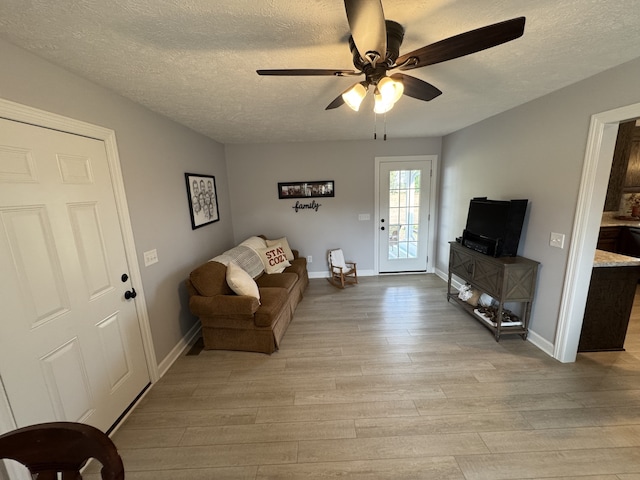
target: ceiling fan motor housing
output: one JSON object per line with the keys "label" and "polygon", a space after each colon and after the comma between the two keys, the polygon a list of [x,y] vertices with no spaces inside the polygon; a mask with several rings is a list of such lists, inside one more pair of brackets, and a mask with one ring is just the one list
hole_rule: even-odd
{"label": "ceiling fan motor housing", "polygon": [[[387,36],[387,50],[385,53],[384,61],[375,66],[384,66],[384,71],[391,67],[395,62],[399,55],[399,51],[404,37],[404,27],[397,22],[389,20],[385,20]],[[369,76],[374,70],[369,62],[363,59],[358,51],[352,36],[349,36],[349,46],[352,53],[354,66],[359,70],[364,72]]]}

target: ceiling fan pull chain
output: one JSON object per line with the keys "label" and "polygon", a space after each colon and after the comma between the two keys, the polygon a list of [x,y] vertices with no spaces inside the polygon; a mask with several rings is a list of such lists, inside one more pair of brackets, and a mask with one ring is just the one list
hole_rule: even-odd
{"label": "ceiling fan pull chain", "polygon": [[377,140],[377,115],[374,111],[374,134],[373,136],[374,140]]}
{"label": "ceiling fan pull chain", "polygon": [[383,122],[384,120],[384,135],[383,140],[385,141],[387,140],[386,125],[386,113],[384,113]]}

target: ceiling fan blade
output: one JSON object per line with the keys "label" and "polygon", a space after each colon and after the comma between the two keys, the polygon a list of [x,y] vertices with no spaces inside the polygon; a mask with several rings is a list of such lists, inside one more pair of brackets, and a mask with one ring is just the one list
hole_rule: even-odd
{"label": "ceiling fan blade", "polygon": [[[402,71],[431,65],[450,60],[481,51],[513,40],[523,35],[525,23],[525,17],[519,17],[513,19],[483,27],[445,39],[401,56],[396,60],[396,64]],[[406,65],[401,65],[409,60],[412,60]]]}
{"label": "ceiling fan blade", "polygon": [[258,75],[269,76],[343,76],[357,76],[363,73],[352,70],[326,69],[262,69],[256,71]]}
{"label": "ceiling fan blade", "polygon": [[443,93],[440,90],[431,84],[420,79],[411,76],[398,73],[396,73],[390,76],[393,80],[398,80],[402,82],[404,87],[404,95],[424,101],[430,101]]}
{"label": "ceiling fan blade", "polygon": [[[387,47],[386,45],[387,39],[386,26],[381,0],[344,0],[347,17],[352,37],[358,51],[364,60],[369,63],[373,63],[379,59],[380,62],[385,59]],[[377,57],[374,52],[378,54]]]}
{"label": "ceiling fan blade", "polygon": [[[334,109],[339,107],[345,103],[346,103],[344,100],[343,95],[349,91],[357,85],[357,83],[356,83],[345,90],[328,105],[325,109],[326,110]],[[368,89],[368,84],[367,87]]]}
{"label": "ceiling fan blade", "polygon": [[325,109],[326,110],[334,109],[339,107],[345,103],[341,93],[340,95],[333,100]]}

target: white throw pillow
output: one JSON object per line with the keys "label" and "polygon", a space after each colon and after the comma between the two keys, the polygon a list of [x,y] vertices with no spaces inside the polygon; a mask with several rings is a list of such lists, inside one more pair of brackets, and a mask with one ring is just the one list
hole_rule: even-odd
{"label": "white throw pillow", "polygon": [[260,295],[258,287],[256,283],[251,276],[240,267],[232,262],[228,263],[226,273],[226,280],[230,288],[238,295],[252,296],[260,300]]}
{"label": "white throw pillow", "polygon": [[284,249],[281,244],[277,244],[263,249],[259,249],[258,253],[264,265],[267,274],[280,273],[287,267],[291,265],[289,261],[287,260]]}
{"label": "white throw pillow", "polygon": [[276,240],[266,240],[266,246],[271,247],[280,244],[284,250],[286,258],[290,261],[294,260],[294,256],[292,251],[289,245],[286,236]]}

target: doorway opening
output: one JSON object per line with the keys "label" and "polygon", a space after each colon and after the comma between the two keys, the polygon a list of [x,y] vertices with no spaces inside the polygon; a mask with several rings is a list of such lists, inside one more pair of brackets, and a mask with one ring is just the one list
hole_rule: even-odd
{"label": "doorway opening", "polygon": [[553,357],[563,362],[574,362],[576,358],[591,275],[595,250],[602,217],[602,208],[604,204],[611,170],[614,150],[619,124],[640,117],[640,103],[593,115],[591,121],[575,217],[567,267],[561,301],[558,325],[554,347]]}
{"label": "doorway opening", "polygon": [[376,221],[375,250],[377,254],[375,258],[375,268],[378,274],[403,273],[426,273],[434,271],[434,253],[436,197],[437,158],[434,154],[427,156],[393,157],[376,157],[376,178],[375,211]]}

